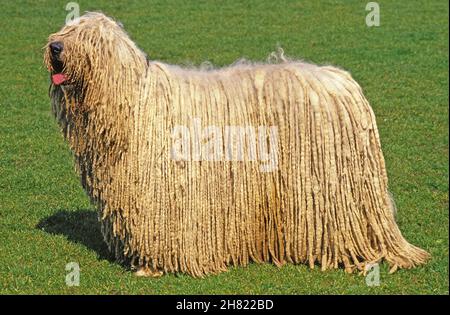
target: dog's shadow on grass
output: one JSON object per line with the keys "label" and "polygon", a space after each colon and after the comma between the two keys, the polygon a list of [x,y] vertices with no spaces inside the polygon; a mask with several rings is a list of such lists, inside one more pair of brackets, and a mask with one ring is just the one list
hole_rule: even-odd
{"label": "dog's shadow on grass", "polygon": [[64,235],[69,241],[86,246],[88,248],[96,252],[99,259],[104,259],[112,262],[117,263],[113,256],[109,251],[103,239],[100,229],[100,223],[98,220],[97,213],[93,210],[83,210],[85,209],[73,211],[61,210],[50,216],[41,220],[36,227],[37,228],[48,233],[56,235]]}

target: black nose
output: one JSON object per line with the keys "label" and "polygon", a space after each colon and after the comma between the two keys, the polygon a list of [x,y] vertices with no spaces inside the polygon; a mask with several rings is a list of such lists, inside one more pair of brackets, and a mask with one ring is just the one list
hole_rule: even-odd
{"label": "black nose", "polygon": [[50,48],[52,55],[57,56],[60,54],[63,49],[63,44],[60,42],[53,42],[50,44]]}

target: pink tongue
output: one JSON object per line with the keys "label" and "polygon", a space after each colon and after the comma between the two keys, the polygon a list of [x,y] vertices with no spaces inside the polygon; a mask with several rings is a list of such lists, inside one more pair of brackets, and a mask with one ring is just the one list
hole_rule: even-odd
{"label": "pink tongue", "polygon": [[59,85],[63,83],[63,82],[67,80],[67,78],[64,74],[60,73],[52,75],[52,81],[55,85]]}

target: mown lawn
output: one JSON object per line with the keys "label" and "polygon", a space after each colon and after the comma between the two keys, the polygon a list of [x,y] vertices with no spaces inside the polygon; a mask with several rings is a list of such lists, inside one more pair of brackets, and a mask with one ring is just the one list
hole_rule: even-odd
{"label": "mown lawn", "polygon": [[[65,1],[40,1],[2,1],[0,13],[0,203],[0,293],[125,294],[239,294],[448,294],[449,243],[448,236],[448,1],[379,1],[381,12],[381,26],[368,28],[365,23],[365,1],[199,1],[116,1],[78,1],[81,11],[100,10],[119,19],[136,42],[151,58],[173,63],[198,64],[207,60],[217,65],[228,64],[242,57],[254,60],[263,60],[280,44],[288,55],[322,64],[327,63],[338,65],[350,71],[362,86],[376,113],[390,180],[390,188],[397,202],[399,226],[410,242],[428,250],[433,259],[425,266],[412,270],[403,270],[389,276],[386,265],[382,265],[380,287],[368,287],[363,276],[345,274],[342,270],[322,272],[302,266],[288,265],[280,269],[270,265],[252,265],[246,268],[231,268],[229,272],[203,279],[194,279],[185,275],[170,275],[157,279],[138,278],[111,260],[101,239],[95,213],[80,185],[74,171],[72,157],[51,114],[47,93],[49,79],[42,62],[42,49],[48,35],[61,27],[66,17]],[[67,287],[65,283],[65,264],[77,261],[82,269],[80,287]]]}

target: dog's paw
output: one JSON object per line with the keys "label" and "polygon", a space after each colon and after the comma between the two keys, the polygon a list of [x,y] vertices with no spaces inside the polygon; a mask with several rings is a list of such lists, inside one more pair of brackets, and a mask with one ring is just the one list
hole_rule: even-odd
{"label": "dog's paw", "polygon": [[163,274],[163,272],[158,270],[154,270],[147,267],[140,267],[135,273],[136,276],[141,277],[150,277],[157,278],[162,276]]}

